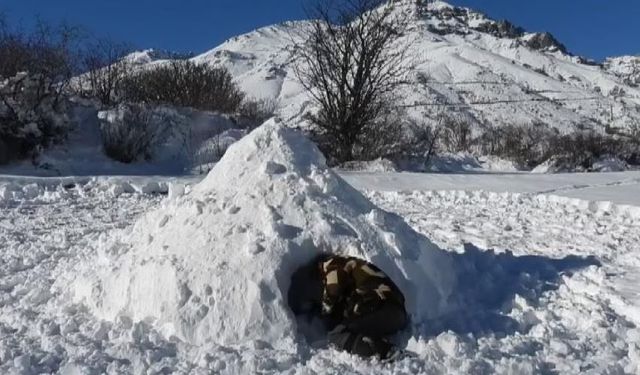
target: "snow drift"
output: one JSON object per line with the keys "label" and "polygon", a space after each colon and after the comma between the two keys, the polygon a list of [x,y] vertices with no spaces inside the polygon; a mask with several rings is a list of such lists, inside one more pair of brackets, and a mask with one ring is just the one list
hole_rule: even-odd
{"label": "snow drift", "polygon": [[74,283],[75,301],[84,301],[98,317],[111,320],[121,317],[152,322],[168,336],[174,335],[192,344],[211,342],[230,344],[259,339],[280,347],[291,345],[295,339],[295,320],[287,305],[286,297],[293,271],[322,251],[359,257],[373,262],[386,272],[403,291],[407,300],[407,308],[415,323],[435,317],[445,310],[453,281],[449,256],[424,237],[416,233],[399,217],[379,209],[327,167],[323,157],[314,144],[301,135],[272,120],[232,146],[222,160],[201,183],[185,194],[174,191],[160,209],[147,214],[134,227],[128,238],[104,241],[99,247],[98,259],[92,260],[83,273]]}

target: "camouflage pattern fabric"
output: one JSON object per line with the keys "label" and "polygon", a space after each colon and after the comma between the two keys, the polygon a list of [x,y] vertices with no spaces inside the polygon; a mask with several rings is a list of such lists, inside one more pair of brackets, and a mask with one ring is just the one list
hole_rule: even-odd
{"label": "camouflage pattern fabric", "polygon": [[320,318],[326,330],[329,343],[340,350],[365,357],[376,356],[387,360],[397,351],[387,338],[407,327],[408,317],[404,306],[405,300],[399,288],[376,266],[360,259],[335,255],[321,254],[310,263],[297,269],[292,276],[288,297],[289,306],[297,317],[302,317],[305,322],[312,322],[315,317]]}
{"label": "camouflage pattern fabric", "polygon": [[325,316],[332,316],[337,320],[351,320],[371,313],[388,304],[392,304],[404,308],[404,298],[398,287],[377,267],[363,260],[350,257],[332,256],[322,261],[319,265],[324,287],[322,298],[322,311]]}

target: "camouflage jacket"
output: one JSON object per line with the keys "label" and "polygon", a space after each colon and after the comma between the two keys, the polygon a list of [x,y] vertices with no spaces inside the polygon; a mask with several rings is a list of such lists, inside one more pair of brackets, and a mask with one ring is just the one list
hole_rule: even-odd
{"label": "camouflage jacket", "polygon": [[398,287],[377,267],[363,260],[351,257],[332,256],[321,261],[319,266],[323,282],[322,309],[323,315],[332,317],[339,320],[356,318],[376,310],[386,303],[394,303],[404,308],[404,298]]}

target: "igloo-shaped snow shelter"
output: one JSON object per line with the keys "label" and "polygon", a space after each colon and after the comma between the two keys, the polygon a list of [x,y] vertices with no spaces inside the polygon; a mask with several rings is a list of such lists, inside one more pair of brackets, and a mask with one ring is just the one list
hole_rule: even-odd
{"label": "igloo-shaped snow shelter", "polygon": [[129,237],[104,246],[99,257],[75,283],[75,300],[85,302],[98,317],[112,320],[123,314],[136,321],[151,318],[161,331],[196,345],[211,341],[227,345],[259,339],[276,346],[295,338],[295,319],[288,307],[286,298],[292,272],[322,251],[358,257],[373,262],[392,278],[405,294],[408,311],[416,323],[439,314],[445,306],[454,278],[449,257],[423,236],[415,232],[399,217],[379,209],[326,166],[325,160],[314,144],[299,133],[271,120],[232,146],[206,178],[185,195],[168,199],[156,210],[147,214],[136,223]]}

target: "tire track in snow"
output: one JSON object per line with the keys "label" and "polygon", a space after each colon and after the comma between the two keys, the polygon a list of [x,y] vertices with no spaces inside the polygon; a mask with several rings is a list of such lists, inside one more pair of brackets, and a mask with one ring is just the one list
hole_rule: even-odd
{"label": "tire track in snow", "polygon": [[538,191],[530,194],[551,194],[570,191],[581,190],[591,188],[602,188],[618,186],[635,185],[640,185],[640,179],[636,178],[628,179],[598,184],[585,184],[569,185],[551,189]]}

